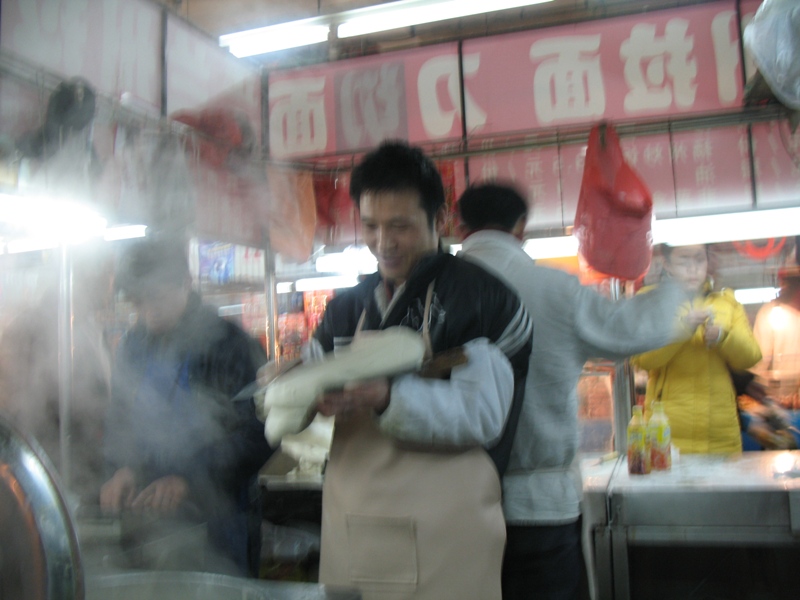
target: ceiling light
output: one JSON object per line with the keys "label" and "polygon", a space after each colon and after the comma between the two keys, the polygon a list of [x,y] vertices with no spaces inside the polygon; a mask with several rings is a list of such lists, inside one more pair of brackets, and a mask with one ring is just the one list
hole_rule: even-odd
{"label": "ceiling light", "polygon": [[308,45],[324,42],[328,40],[330,25],[324,22],[319,18],[313,18],[234,33],[220,36],[219,41],[220,46],[229,48],[230,52],[240,58]]}
{"label": "ceiling light", "polygon": [[280,282],[276,284],[276,293],[279,294],[291,293],[293,290],[293,286],[294,286],[293,282]]}
{"label": "ceiling light", "polygon": [[767,287],[763,287],[761,288],[747,288],[735,290],[734,294],[736,301],[742,304],[760,304],[772,301],[776,298],[781,288]]}
{"label": "ceiling light", "polygon": [[782,209],[756,210],[744,212],[658,220],[653,224],[653,240],[655,244],[664,243],[675,246],[785,237],[800,234],[800,207]]}
{"label": "ceiling light", "polygon": [[[775,238],[794,236],[800,234],[800,207],[780,209],[758,210],[736,213],[709,215],[655,220],[652,229],[653,243],[677,246]],[[534,259],[576,256],[578,252],[578,239],[572,236],[559,236],[557,237],[535,238],[527,239],[522,248]]]}
{"label": "ceiling light", "polygon": [[342,38],[350,37],[427,23],[548,2],[553,0],[495,0],[491,2],[484,0],[404,0],[350,11],[338,16],[337,37]]}
{"label": "ceiling light", "polygon": [[127,225],[125,226],[120,226],[108,227],[104,232],[103,237],[105,241],[112,241],[138,238],[145,237],[147,226],[143,225]]}
{"label": "ceiling light", "polygon": [[578,251],[578,240],[573,236],[558,236],[560,237],[533,238],[526,240],[523,245],[524,251],[534,259],[555,258],[572,256],[576,256]]}
{"label": "ceiling light", "polygon": [[300,279],[295,282],[295,291],[312,291],[334,289],[353,287],[358,284],[358,278],[355,276],[333,276],[331,277],[323,277]]}

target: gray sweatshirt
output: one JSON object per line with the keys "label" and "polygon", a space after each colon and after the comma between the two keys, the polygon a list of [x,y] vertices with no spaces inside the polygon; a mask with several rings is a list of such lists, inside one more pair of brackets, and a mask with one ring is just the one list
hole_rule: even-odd
{"label": "gray sweatshirt", "polygon": [[518,292],[534,323],[534,337],[523,407],[508,469],[503,481],[504,509],[507,522],[518,525],[570,523],[579,518],[582,485],[576,455],[579,444],[577,384],[586,361],[592,358],[619,359],[665,345],[676,340],[679,335],[677,324],[678,307],[686,298],[680,287],[672,282],[661,284],[654,291],[626,300],[614,301],[581,284],[577,278],[562,271],[538,266],[522,249],[519,240],[507,233],[496,231],[482,231],[471,235],[464,242],[459,256],[475,261],[502,278]]}

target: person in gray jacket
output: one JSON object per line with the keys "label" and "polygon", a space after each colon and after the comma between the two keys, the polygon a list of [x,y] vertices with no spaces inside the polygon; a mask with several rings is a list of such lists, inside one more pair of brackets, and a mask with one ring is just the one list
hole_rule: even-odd
{"label": "person in gray jacket", "polygon": [[582,485],[576,455],[579,445],[577,384],[585,363],[592,358],[619,359],[669,343],[679,336],[678,307],[687,296],[677,284],[668,281],[649,293],[618,302],[604,297],[566,272],[539,266],[521,249],[528,208],[524,198],[510,185],[484,184],[469,188],[458,201],[462,231],[466,236],[459,256],[476,262],[505,281],[518,292],[535,325],[534,341],[521,414],[508,468],[503,480],[503,507],[507,525],[507,539],[502,582],[504,600],[520,598],[553,599],[578,598],[583,567],[580,524]]}

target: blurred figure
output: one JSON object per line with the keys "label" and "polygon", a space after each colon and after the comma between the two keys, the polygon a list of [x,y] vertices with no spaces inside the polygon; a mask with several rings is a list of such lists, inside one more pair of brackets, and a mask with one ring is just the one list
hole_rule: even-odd
{"label": "blurred figure", "polygon": [[[110,355],[104,334],[103,315],[111,307],[113,260],[106,244],[87,244],[70,248],[73,286],[72,309],[71,387],[68,430],[69,434],[69,492],[86,503],[96,504],[100,486],[103,481],[103,459],[98,450],[102,442],[104,413],[110,394]],[[38,302],[20,312],[4,330],[0,344],[0,407],[23,432],[34,437],[44,450],[60,475],[65,473],[60,445],[61,434],[60,387],[68,382],[59,382],[59,272],[54,268],[53,277]]]}
{"label": "blurred figure", "polygon": [[503,599],[578,599],[582,565],[580,513],[582,482],[576,457],[579,441],[577,386],[585,363],[592,357],[621,358],[671,342],[678,333],[676,319],[667,318],[670,313],[676,316],[680,305],[687,297],[681,287],[669,281],[650,294],[618,303],[601,295],[590,287],[581,285],[576,277],[555,269],[537,266],[521,247],[528,214],[527,202],[513,187],[488,183],[469,188],[457,202],[465,239],[459,256],[475,261],[507,281],[519,294],[535,325],[535,342],[530,358],[524,401],[507,473],[503,480],[503,502],[508,538],[503,567]]}
{"label": "blurred figure", "polygon": [[683,453],[733,453],[743,451],[737,410],[736,394],[730,371],[749,369],[761,359],[761,352],[752,332],[744,308],[736,301],[732,290],[713,291],[712,282],[708,275],[708,248],[704,245],[662,247],[665,273],[683,284],[694,299],[685,308],[687,314],[697,315],[689,319],[691,336],[687,341],[673,344],[639,355],[632,360],[633,364],[649,372],[645,403],[646,416],[650,417],[652,401],[660,400],[670,421],[673,445]]}
{"label": "blurred figure", "polygon": [[505,532],[501,501],[501,477],[508,460],[530,352],[532,324],[518,297],[499,280],[479,267],[441,251],[440,238],[446,214],[443,181],[432,160],[416,147],[388,140],[366,155],[353,172],[349,191],[359,210],[364,240],[378,261],[378,272],[328,302],[323,319],[306,349],[307,355],[321,357],[375,332],[399,325],[422,335],[428,358],[461,348],[465,359],[439,379],[413,373],[351,382],[342,389],[326,391],[317,398],[317,411],[335,418],[335,429],[325,474],[323,494],[320,582],[358,587],[365,600],[499,600],[501,596],[501,569]]}
{"label": "blurred figure", "polygon": [[[259,344],[234,325],[217,316],[216,311],[201,304],[199,296],[192,291],[188,263],[182,245],[166,241],[148,239],[134,244],[120,259],[116,283],[138,310],[138,321],[121,341],[113,364],[112,401],[108,416],[105,450],[113,474],[101,489],[101,508],[110,513],[129,511],[179,517],[207,523],[210,545],[235,565],[234,574],[257,573],[260,541],[260,507],[255,476],[271,454],[251,398],[233,400],[236,395],[256,378],[256,369],[266,358]],[[231,571],[229,566],[207,565],[215,570]]]}
{"label": "blurred figure", "polygon": [[782,269],[779,273],[780,292],[777,300],[764,305],[757,314],[754,325],[754,334],[761,348],[763,359],[752,369],[768,388],[771,394],[784,408],[795,409],[800,408],[798,393],[800,389],[800,267],[794,266]]}

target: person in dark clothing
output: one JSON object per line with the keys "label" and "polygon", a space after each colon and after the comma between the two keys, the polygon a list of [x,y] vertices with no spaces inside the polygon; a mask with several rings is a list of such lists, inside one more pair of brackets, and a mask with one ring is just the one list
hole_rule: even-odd
{"label": "person in dark clothing", "polygon": [[138,309],[138,321],[119,343],[112,370],[112,400],[107,419],[105,442],[106,458],[113,474],[101,489],[101,508],[112,513],[130,510],[206,522],[210,547],[234,566],[208,563],[206,568],[239,574],[255,574],[259,558],[260,522],[256,475],[271,453],[251,399],[233,401],[234,396],[255,379],[257,368],[266,358],[259,345],[234,324],[219,317],[214,310],[203,305],[192,289],[188,265],[182,246],[166,241],[146,240],[133,246],[121,259],[117,272],[117,285]]}

